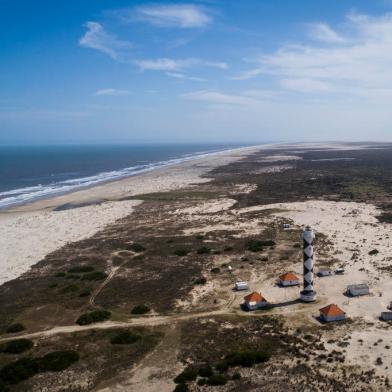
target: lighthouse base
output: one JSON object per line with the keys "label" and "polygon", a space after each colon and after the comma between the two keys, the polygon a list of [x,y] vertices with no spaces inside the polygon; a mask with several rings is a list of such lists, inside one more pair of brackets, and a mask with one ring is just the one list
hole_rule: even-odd
{"label": "lighthouse base", "polygon": [[316,299],[317,295],[316,291],[301,291],[300,293],[300,297],[301,301],[306,302],[314,302]]}

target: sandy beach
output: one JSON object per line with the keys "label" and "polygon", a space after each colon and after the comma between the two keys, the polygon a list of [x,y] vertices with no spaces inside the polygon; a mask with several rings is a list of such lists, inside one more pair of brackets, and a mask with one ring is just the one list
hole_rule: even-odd
{"label": "sandy beach", "polygon": [[[0,247],[2,251],[0,257],[0,284],[19,276],[44,257],[67,243],[88,238],[108,225],[119,219],[131,214],[133,209],[141,201],[135,200],[120,200],[130,196],[136,196],[142,194],[174,190],[182,187],[209,181],[203,175],[216,167],[228,164],[267,146],[240,148],[217,153],[178,164],[169,166],[121,180],[100,185],[83,190],[34,202],[0,212]],[[77,208],[69,208],[62,210],[61,206],[71,205],[82,206]]]}

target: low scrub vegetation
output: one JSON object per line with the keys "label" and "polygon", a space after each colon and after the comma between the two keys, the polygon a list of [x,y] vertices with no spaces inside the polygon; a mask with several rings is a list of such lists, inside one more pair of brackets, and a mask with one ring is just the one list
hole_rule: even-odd
{"label": "low scrub vegetation", "polygon": [[18,339],[7,342],[0,349],[1,352],[12,354],[19,354],[24,352],[30,350],[33,346],[34,345],[32,341],[28,339]]}
{"label": "low scrub vegetation", "polygon": [[6,330],[7,333],[15,333],[20,332],[24,330],[25,330],[25,326],[21,323],[14,323],[10,325]]}
{"label": "low scrub vegetation", "polygon": [[112,314],[108,311],[104,310],[96,310],[82,315],[77,319],[76,323],[80,325],[87,325],[98,322],[102,322],[108,320]]}
{"label": "low scrub vegetation", "polygon": [[68,270],[68,273],[85,273],[94,271],[94,267],[85,265],[80,265],[82,266],[77,266],[72,268]]}
{"label": "low scrub vegetation", "polygon": [[205,285],[207,283],[207,279],[204,277],[199,277],[201,278],[197,278],[194,282],[194,284],[199,285]]}
{"label": "low scrub vegetation", "polygon": [[134,252],[138,253],[142,252],[146,250],[146,248],[140,244],[136,243],[134,243],[128,246],[128,250],[130,250]]}
{"label": "low scrub vegetation", "polygon": [[95,271],[84,274],[81,278],[82,280],[95,281],[106,279],[108,275],[105,273],[101,271]]}
{"label": "low scrub vegetation", "polygon": [[202,247],[197,250],[197,254],[201,255],[204,254],[209,254],[211,251],[211,249],[205,246]]}
{"label": "low scrub vegetation", "polygon": [[[75,351],[55,351],[45,355],[45,356],[37,358],[23,358],[10,363],[0,369],[0,391],[7,391],[8,389],[7,385],[15,384],[28,379],[39,373],[48,372],[55,372],[64,370],[79,360],[79,354]],[[3,385],[3,389],[1,389],[1,385]]]}
{"label": "low scrub vegetation", "polygon": [[131,311],[131,314],[137,315],[149,313],[148,312],[151,310],[149,306],[144,304],[140,305],[138,305],[134,307]]}
{"label": "low scrub vegetation", "polygon": [[132,344],[141,339],[141,336],[133,333],[129,331],[123,331],[114,336],[111,340],[111,344],[123,345]]}
{"label": "low scrub vegetation", "polygon": [[173,253],[176,255],[180,257],[182,257],[186,256],[189,252],[187,250],[183,249],[178,249]]}
{"label": "low scrub vegetation", "polygon": [[265,247],[272,247],[276,245],[274,241],[270,240],[250,240],[247,244],[247,249],[252,252],[258,252],[263,251]]}

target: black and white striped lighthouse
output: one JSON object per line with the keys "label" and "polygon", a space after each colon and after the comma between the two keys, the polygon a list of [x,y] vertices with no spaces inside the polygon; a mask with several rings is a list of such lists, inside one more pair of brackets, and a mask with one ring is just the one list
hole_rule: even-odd
{"label": "black and white striped lighthouse", "polygon": [[300,299],[305,302],[312,302],[316,300],[316,291],[314,291],[313,282],[313,276],[314,256],[313,243],[315,236],[314,231],[310,227],[306,227],[303,234],[303,275],[304,289],[300,293]]}

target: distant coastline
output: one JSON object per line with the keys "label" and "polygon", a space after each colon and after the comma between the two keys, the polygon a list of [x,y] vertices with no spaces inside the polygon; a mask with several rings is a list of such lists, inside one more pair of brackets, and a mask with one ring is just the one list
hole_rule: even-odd
{"label": "distant coastline", "polygon": [[[60,173],[56,176],[52,174],[54,181],[41,184],[36,180],[38,183],[23,187],[18,187],[2,191],[0,190],[0,210],[5,210],[30,203],[38,200],[42,200],[66,194],[104,184],[120,180],[152,171],[186,162],[211,156],[225,152],[234,151],[238,149],[244,148],[244,146],[219,146],[206,146],[199,146],[197,151],[189,151],[185,145],[183,151],[178,151],[178,156],[172,157],[168,159],[149,161],[147,155],[151,155],[151,151],[147,151],[145,162],[141,157],[133,165],[112,170],[100,171],[95,174],[82,176],[78,177],[72,176],[62,179],[63,173]],[[166,147],[162,145],[162,150]]]}

